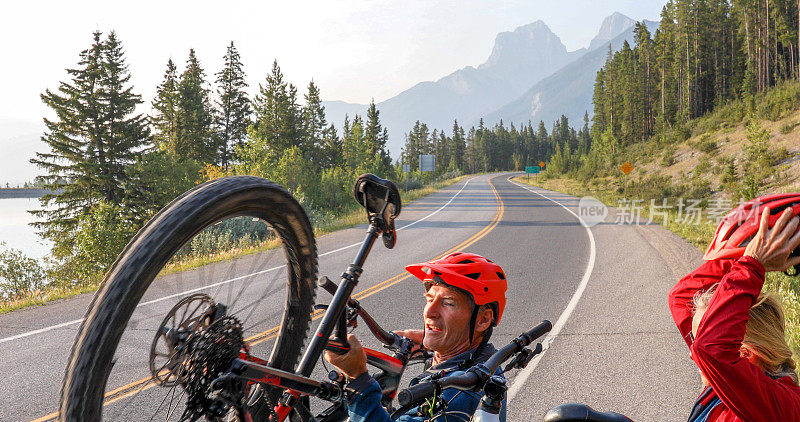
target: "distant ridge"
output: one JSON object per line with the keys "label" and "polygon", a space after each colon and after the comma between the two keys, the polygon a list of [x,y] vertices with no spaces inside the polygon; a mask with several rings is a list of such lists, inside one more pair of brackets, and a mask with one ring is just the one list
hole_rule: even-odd
{"label": "distant ridge", "polygon": [[[502,120],[506,123],[526,124],[529,120],[535,125],[542,121],[549,125],[563,114],[567,116],[572,126],[581,126],[584,113],[588,111],[590,118],[593,114],[592,97],[597,71],[604,65],[609,45],[615,51],[619,50],[626,40],[633,46],[633,27],[629,27],[623,33],[591,50],[579,59],[569,64],[536,84],[520,97],[495,111],[486,115],[483,122],[487,125],[492,125]],[[651,34],[658,28],[659,22],[644,21]],[[475,119],[471,124],[478,124]]]}
{"label": "distant ridge", "polygon": [[[404,140],[404,136],[417,120],[425,122],[431,130],[435,128],[451,130],[454,118],[463,124],[495,110],[520,96],[534,84],[568,63],[582,56],[588,50],[584,49],[569,52],[558,36],[543,22],[539,20],[511,31],[499,33],[496,37],[493,49],[485,62],[477,67],[467,66],[436,81],[421,82],[393,97],[377,104],[383,124],[390,130],[388,146],[394,158],[399,156]],[[363,114],[366,109],[366,105],[346,103],[339,101],[325,101],[326,116],[340,128],[345,114]]]}

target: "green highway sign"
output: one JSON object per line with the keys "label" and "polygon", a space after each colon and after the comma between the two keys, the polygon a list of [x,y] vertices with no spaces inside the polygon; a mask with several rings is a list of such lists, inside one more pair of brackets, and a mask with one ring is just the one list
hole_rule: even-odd
{"label": "green highway sign", "polygon": [[527,166],[525,170],[527,174],[528,173],[532,173],[535,174],[540,173],[541,168],[538,166]]}

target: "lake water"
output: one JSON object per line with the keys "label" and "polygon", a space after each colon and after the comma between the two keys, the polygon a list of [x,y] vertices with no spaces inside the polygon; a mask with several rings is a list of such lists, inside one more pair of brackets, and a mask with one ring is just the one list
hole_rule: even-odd
{"label": "lake water", "polygon": [[0,242],[4,242],[6,248],[12,248],[20,250],[29,257],[38,259],[46,256],[50,253],[51,243],[43,241],[36,233],[36,230],[28,224],[36,220],[28,211],[32,209],[39,209],[41,206],[38,198],[0,198]]}

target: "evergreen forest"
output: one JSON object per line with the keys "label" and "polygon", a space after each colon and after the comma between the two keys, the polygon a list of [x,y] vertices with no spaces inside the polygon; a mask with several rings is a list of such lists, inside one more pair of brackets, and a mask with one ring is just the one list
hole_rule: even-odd
{"label": "evergreen forest", "polygon": [[[55,244],[47,277],[20,278],[3,288],[13,297],[40,287],[45,281],[69,285],[90,285],[98,281],[133,234],[156,212],[181,193],[202,182],[227,175],[255,175],[276,181],[299,198],[317,225],[336,220],[354,209],[349,191],[356,175],[367,172],[399,181],[404,188],[413,189],[465,174],[520,169],[546,161],[545,178],[564,174],[586,182],[613,175],[619,164],[630,159],[632,150],[665,151],[710,124],[702,119],[722,113],[733,123],[754,117],[775,119],[800,105],[800,44],[798,2],[786,0],[669,0],[662,11],[659,28],[651,34],[644,23],[636,24],[633,45],[625,42],[617,52],[610,49],[594,83],[594,114],[572,123],[563,116],[555,122],[502,122],[487,128],[482,121],[468,128],[455,120],[450,128],[428,127],[422,117],[405,136],[404,147],[393,156],[387,148],[388,132],[373,100],[365,114],[348,116],[341,122],[329,122],[321,98],[321,88],[312,81],[302,90],[288,81],[276,60],[256,88],[248,86],[242,59],[233,41],[222,54],[222,69],[205,69],[192,48],[183,61],[166,58],[163,74],[153,99],[144,99],[133,86],[122,42],[115,33],[95,32],[65,80],[40,95],[49,110],[43,139],[50,148],[32,159],[46,174],[36,182],[51,191],[35,214],[40,235]],[[772,156],[764,132],[753,126],[753,153]],[[436,155],[436,172],[424,174],[418,170],[420,154]],[[725,169],[729,181],[743,180],[746,170],[728,162]],[[755,195],[763,186],[754,181],[743,196]],[[413,170],[404,174],[404,163]]]}

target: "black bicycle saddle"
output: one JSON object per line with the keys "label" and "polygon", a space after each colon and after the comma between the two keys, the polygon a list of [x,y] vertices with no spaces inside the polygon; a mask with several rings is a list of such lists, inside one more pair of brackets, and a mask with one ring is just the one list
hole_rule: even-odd
{"label": "black bicycle saddle", "polygon": [[623,415],[611,412],[599,412],[594,410],[588,406],[574,403],[567,403],[555,407],[547,412],[543,420],[545,422],[632,422],[630,419]]}
{"label": "black bicycle saddle", "polygon": [[370,214],[380,214],[385,226],[381,234],[384,245],[390,249],[395,246],[397,238],[394,223],[395,218],[400,214],[401,208],[401,199],[399,191],[396,185],[392,182],[388,180],[380,178],[372,174],[362,174],[357,179],[354,186],[354,197],[358,203],[362,205]]}
{"label": "black bicycle saddle", "polygon": [[397,187],[392,181],[380,178],[370,173],[360,175],[357,179],[354,186],[354,197],[359,204],[366,208],[369,213],[382,214],[383,219],[388,223],[395,219],[400,214],[401,208],[401,199],[399,191]]}

